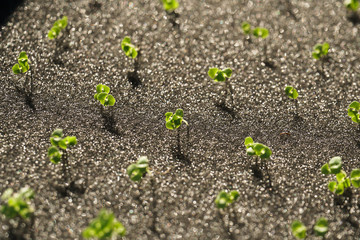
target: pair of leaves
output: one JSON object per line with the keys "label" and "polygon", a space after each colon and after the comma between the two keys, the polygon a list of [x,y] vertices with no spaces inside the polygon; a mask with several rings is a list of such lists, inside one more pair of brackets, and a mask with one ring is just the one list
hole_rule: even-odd
{"label": "pair of leaves", "polygon": [[246,33],[247,35],[252,33],[255,37],[259,38],[263,38],[264,39],[268,37],[269,33],[268,29],[259,27],[254,28],[252,31],[251,26],[248,22],[243,22],[241,27],[245,35]]}
{"label": "pair of leaves", "polygon": [[178,8],[179,6],[179,4],[177,0],[162,0],[163,6],[163,8],[167,11],[171,12]]}
{"label": "pair of leaves", "polygon": [[345,189],[351,186],[351,184],[356,188],[360,187],[360,169],[353,169],[350,175],[350,178],[348,178],[346,172],[342,170],[342,164],[341,157],[333,157],[330,161],[322,166],[321,171],[322,173],[327,175],[330,174],[335,174],[336,178],[337,181],[330,181],[328,185],[329,190],[334,193],[341,195],[344,193]]}
{"label": "pair of leaves", "polygon": [[232,74],[232,69],[228,68],[221,70],[217,68],[210,68],[208,72],[208,75],[216,82],[223,82],[227,79],[225,78],[230,78]]}
{"label": "pair of leaves", "polygon": [[22,51],[19,56],[18,59],[18,63],[13,66],[12,69],[13,73],[16,74],[24,73],[28,71],[30,67],[28,62],[28,58],[26,52]]}
{"label": "pair of leaves", "polygon": [[312,54],[313,58],[317,60],[327,55],[328,53],[329,48],[329,44],[325,42],[326,43],[321,44],[317,44],[314,46]]}
{"label": "pair of leaves", "polygon": [[186,125],[188,125],[187,120],[186,122],[183,118],[183,110],[181,109],[177,109],[174,115],[172,112],[168,112],[165,114],[166,120],[165,118],[166,124],[166,128],[172,130],[176,129],[180,127],[183,121]]}
{"label": "pair of leaves", "polygon": [[[307,230],[306,226],[301,222],[297,220],[294,220],[291,226],[292,233],[296,238],[301,239],[302,239],[306,238],[306,234]],[[316,235],[317,236],[325,236],[328,231],[328,222],[326,218],[320,217],[313,228]]]}
{"label": "pair of leaves", "polygon": [[359,0],[344,0],[344,4],[346,7],[348,9],[355,12],[359,7]]}
{"label": "pair of leaves", "polygon": [[126,56],[131,57],[134,59],[137,57],[138,53],[138,49],[135,45],[131,44],[131,40],[128,36],[124,38],[121,43],[122,50],[124,51]]}
{"label": "pair of leaves", "polygon": [[129,176],[132,181],[140,181],[145,173],[148,172],[148,159],[146,156],[142,156],[140,157],[139,157],[137,162],[128,166],[127,171],[128,176]]}
{"label": "pair of leaves", "polygon": [[215,204],[217,208],[221,208],[222,209],[226,207],[232,203],[237,200],[240,195],[239,195],[238,191],[234,190],[229,193],[228,193],[224,191],[220,191],[220,192],[217,196],[215,200]]}
{"label": "pair of leaves", "polygon": [[290,98],[295,100],[296,98],[297,100],[298,94],[298,93],[296,89],[294,87],[290,86],[286,86],[285,91],[286,95]]}
{"label": "pair of leaves", "polygon": [[68,136],[64,138],[63,137],[63,130],[61,129],[55,129],[51,135],[50,140],[52,146],[48,148],[48,158],[49,156],[51,162],[55,164],[58,164],[61,160],[62,155],[62,151],[59,149],[65,150],[69,147],[67,146],[73,146],[77,144],[77,140],[75,136]]}
{"label": "pair of leaves", "polygon": [[107,209],[102,209],[98,215],[89,225],[82,233],[82,236],[86,239],[92,238],[103,239],[109,239],[116,236],[125,236],[126,232],[126,230],[122,223],[117,220],[112,212],[105,210]]}
{"label": "pair of leaves", "polygon": [[97,100],[104,106],[112,106],[114,105],[116,101],[114,97],[108,93],[111,91],[109,87],[105,85],[99,84],[98,86],[97,84],[96,91],[97,92],[94,96],[95,100]]}
{"label": "pair of leaves", "polygon": [[19,192],[14,193],[13,189],[9,188],[2,194],[1,199],[1,200],[5,202],[5,204],[1,206],[1,213],[5,215],[7,218],[11,218],[20,217],[24,219],[25,219],[29,218],[34,211],[33,207],[31,205],[30,200],[33,199],[34,195],[34,191],[28,187],[23,187],[25,188],[21,188]]}
{"label": "pair of leaves", "polygon": [[61,30],[65,29],[68,23],[68,19],[67,16],[64,16],[63,18],[56,21],[55,22],[53,25],[53,26],[48,33],[48,37],[49,39],[53,39],[57,37],[60,34]]}
{"label": "pair of leaves", "polygon": [[254,143],[252,138],[250,137],[246,137],[248,138],[245,138],[244,144],[246,147],[246,151],[248,155],[256,155],[263,159],[265,158],[269,158],[271,156],[272,152],[269,147],[265,146],[264,144],[258,143]]}
{"label": "pair of leaves", "polygon": [[360,103],[356,101],[355,101],[351,103],[348,108],[348,116],[351,117],[352,121],[359,124],[360,122],[359,113],[360,107]]}

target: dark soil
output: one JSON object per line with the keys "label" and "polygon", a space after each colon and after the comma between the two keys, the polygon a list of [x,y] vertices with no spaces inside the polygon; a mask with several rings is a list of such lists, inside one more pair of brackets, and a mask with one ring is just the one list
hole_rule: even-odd
{"label": "dark soil", "polygon": [[[135,1],[104,0],[54,1],[33,0],[27,1],[17,9],[1,29],[0,36],[0,119],[0,193],[10,186],[17,190],[26,185],[35,190],[35,220],[32,233],[27,232],[24,237],[29,240],[33,233],[37,239],[81,239],[81,232],[102,208],[111,209],[127,230],[126,239],[292,239],[290,223],[298,218],[310,229],[320,216],[329,219],[329,232],[326,239],[359,239],[360,206],[359,189],[352,189],[351,202],[348,196],[335,197],[326,187],[331,178],[320,174],[320,167],[334,156],[342,156],[344,169],[348,173],[355,168],[360,168],[360,134],[356,125],[347,115],[347,108],[352,101],[359,101],[360,70],[359,59],[360,40],[359,25],[350,21],[341,1],[217,0],[182,0],[176,17],[170,16],[162,8],[160,1],[141,0]],[[64,183],[62,166],[52,164],[47,157],[50,135],[55,128],[62,128],[65,135],[77,136],[78,144],[68,151],[68,180]],[[21,51],[27,51],[35,85],[31,96],[33,108],[15,87],[10,79],[17,79],[10,70]],[[141,184],[133,183],[126,174],[126,167],[142,155],[148,156],[155,179],[146,176]],[[246,155],[244,141],[247,136],[270,147],[274,155],[263,165],[255,166],[255,159]],[[184,109],[184,117],[189,123],[189,137],[185,125],[180,128],[181,152],[178,151],[177,134],[165,128],[165,112]],[[108,85],[117,102],[105,116],[99,111],[100,103],[94,100],[95,88],[99,83]],[[230,80],[234,103],[226,92],[226,87],[211,80],[207,75],[209,67],[232,68],[234,73]],[[240,198],[227,210],[219,212],[214,203],[216,195],[222,190],[239,190]],[[64,15],[68,16],[69,22],[62,44],[46,39],[53,22]],[[255,39],[248,41],[241,30],[242,21],[269,29],[270,35],[266,42]],[[133,43],[141,48],[141,56],[136,71],[134,62],[122,52],[120,42],[126,36],[130,36]],[[311,58],[312,46],[325,41],[330,44],[329,58],[322,65]],[[299,90],[298,107],[284,94],[285,85],[292,85]],[[7,223],[1,218],[0,240],[9,238]],[[266,63],[262,59],[264,44],[267,44]]]}

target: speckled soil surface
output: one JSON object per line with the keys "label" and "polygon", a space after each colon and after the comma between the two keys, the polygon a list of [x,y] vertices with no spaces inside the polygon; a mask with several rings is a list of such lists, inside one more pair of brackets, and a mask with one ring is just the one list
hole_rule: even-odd
{"label": "speckled soil surface", "polygon": [[[19,7],[1,29],[0,36],[0,159],[0,192],[9,187],[17,189],[27,185],[35,190],[35,221],[32,235],[39,239],[81,239],[81,232],[103,207],[111,209],[127,229],[126,239],[293,239],[289,225],[297,218],[310,228],[321,215],[329,219],[329,232],[325,239],[359,239],[360,203],[359,189],[353,189],[352,202],[347,198],[336,198],[326,187],[331,178],[320,174],[319,168],[333,156],[341,156],[346,173],[360,166],[360,134],[356,125],[347,115],[347,107],[354,100],[359,100],[360,68],[359,64],[360,44],[359,26],[348,20],[341,1],[297,1],[257,0],[181,0],[177,18],[167,15],[159,1],[142,0],[100,1],[96,4],[91,0],[67,1],[53,1],[33,0]],[[69,176],[64,181],[61,165],[53,165],[47,158],[50,134],[56,128],[62,128],[65,135],[75,135],[79,143],[69,151]],[[22,92],[15,89],[14,80],[20,90],[24,80],[12,74],[11,69],[21,51],[28,52],[34,84],[32,95],[33,110]],[[248,136],[270,147],[274,153],[266,164],[268,169],[255,167],[253,158],[246,155],[243,140]],[[142,155],[148,156],[154,176],[154,182],[147,176],[141,184],[132,183],[126,174],[126,167]],[[184,117],[189,123],[188,133],[185,126],[180,127],[182,154],[176,152],[177,134],[165,128],[164,113],[178,108],[184,109]],[[229,67],[234,70],[230,81],[233,91],[234,103],[225,95],[224,86],[213,82],[206,74],[210,67]],[[100,83],[108,85],[117,102],[109,111],[107,120],[102,117],[100,104],[94,100],[95,86]],[[219,190],[239,190],[240,198],[226,212],[215,209],[214,200]],[[266,42],[255,39],[247,40],[242,33],[240,24],[244,21],[270,29],[270,35]],[[129,35],[134,43],[141,48],[137,76],[134,72],[134,61],[126,57],[121,50],[120,41]],[[68,16],[69,24],[62,38],[56,42],[47,39],[47,33],[54,21],[64,15]],[[324,62],[324,69],[311,58],[312,46],[325,41],[330,44],[329,58]],[[284,85],[293,85],[299,90],[298,109],[284,94]],[[0,239],[7,239],[8,224],[1,218]],[[263,44],[267,44],[267,65],[263,61]],[[30,240],[32,234],[26,233],[25,238]],[[308,239],[314,239],[310,229]]]}

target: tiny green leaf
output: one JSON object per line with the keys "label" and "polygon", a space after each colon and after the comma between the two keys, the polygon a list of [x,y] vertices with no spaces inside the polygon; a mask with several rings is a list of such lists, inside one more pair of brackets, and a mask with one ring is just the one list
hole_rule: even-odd
{"label": "tiny green leaf", "polygon": [[253,139],[250,137],[246,137],[244,143],[246,147],[249,143],[250,144],[253,143]]}
{"label": "tiny green leaf", "polygon": [[335,191],[337,187],[337,183],[334,181],[330,181],[328,185],[329,190],[334,193],[335,193]]}
{"label": "tiny green leaf", "polygon": [[314,230],[317,236],[325,236],[328,231],[328,222],[326,218],[319,218],[314,227]]}
{"label": "tiny green leaf", "polygon": [[140,181],[145,173],[148,171],[148,158],[145,156],[140,156],[135,164],[133,164],[129,165],[127,169],[127,173],[131,180],[134,181]]}
{"label": "tiny green leaf", "polygon": [[20,70],[19,64],[15,64],[12,68],[12,70],[14,74],[18,74],[21,73],[21,68]]}
{"label": "tiny green leaf", "polygon": [[63,18],[56,21],[54,23],[52,27],[49,31],[48,33],[48,37],[49,39],[53,39],[57,38],[61,31],[62,30],[66,27],[68,23],[68,19],[67,16],[64,16]]}
{"label": "tiny green leaf", "polygon": [[296,89],[294,87],[290,86],[286,86],[285,91],[286,95],[290,98],[293,99],[297,99],[298,95],[298,93]]}
{"label": "tiny green leaf", "polygon": [[326,175],[331,173],[330,167],[329,166],[327,162],[326,164],[325,164],[321,167],[321,171],[323,174],[327,174]]}
{"label": "tiny green leaf", "polygon": [[352,184],[355,188],[359,188],[360,186],[360,169],[356,169],[352,170],[352,171],[350,175],[350,179]]}
{"label": "tiny green leaf", "polygon": [[250,34],[251,32],[251,25],[247,22],[243,22],[241,28],[242,26],[242,29],[245,35],[246,34]]}
{"label": "tiny green leaf", "polygon": [[360,122],[359,113],[360,107],[360,103],[356,101],[355,101],[351,103],[348,108],[348,116],[351,117],[352,121],[354,121],[354,122],[359,124]]}
{"label": "tiny green leaf", "polygon": [[306,237],[306,233],[307,229],[306,228],[302,222],[296,220],[295,222],[294,220],[291,226],[292,233],[296,238],[300,239],[304,239]]}
{"label": "tiny green leaf", "polygon": [[258,38],[260,38],[260,37],[264,39],[268,37],[269,33],[269,32],[266,28],[262,28],[258,27],[253,30],[253,35]]}
{"label": "tiny green leaf", "polygon": [[209,77],[213,79],[216,82],[223,82],[227,79],[225,78],[230,78],[232,74],[232,70],[229,68],[225,68],[227,69],[220,70],[217,68],[210,68],[208,72]]}
{"label": "tiny green leaf", "polygon": [[346,8],[352,11],[356,12],[359,7],[359,0],[344,0],[344,4]]}
{"label": "tiny green leaf", "polygon": [[125,236],[126,232],[126,230],[124,226],[123,226],[121,222],[117,221],[113,213],[104,209],[102,209],[98,215],[89,225],[82,233],[82,236],[86,239],[92,238],[103,239],[111,239],[117,236]]}
{"label": "tiny green leaf", "polygon": [[163,8],[167,11],[171,12],[178,8],[179,6],[179,4],[177,0],[162,0],[163,6]]}
{"label": "tiny green leaf", "polygon": [[176,129],[180,127],[183,121],[187,124],[187,123],[183,118],[183,110],[181,109],[177,109],[174,115],[172,112],[168,112],[165,114],[166,128],[172,130]]}
{"label": "tiny green leaf", "polygon": [[321,44],[317,44],[314,46],[312,54],[313,58],[317,60],[327,55],[328,53],[329,48],[329,44],[325,42],[326,43]]}
{"label": "tiny green leaf", "polygon": [[332,174],[336,174],[340,172],[342,167],[342,164],[341,157],[336,156],[338,157],[333,157],[329,162],[329,166]]}
{"label": "tiny green leaf", "polygon": [[109,94],[107,97],[107,99],[104,105],[107,106],[108,105],[109,106],[113,106],[114,105],[116,101],[114,97],[113,96]]}
{"label": "tiny green leaf", "polygon": [[210,77],[210,78],[214,79],[216,75],[216,73],[220,70],[216,68],[210,68],[208,72],[208,74]]}
{"label": "tiny green leaf", "polygon": [[138,54],[138,49],[134,46],[136,45],[131,44],[131,40],[130,37],[126,36],[122,41],[121,44],[122,49],[124,52],[126,56],[131,57],[134,59],[136,58]]}

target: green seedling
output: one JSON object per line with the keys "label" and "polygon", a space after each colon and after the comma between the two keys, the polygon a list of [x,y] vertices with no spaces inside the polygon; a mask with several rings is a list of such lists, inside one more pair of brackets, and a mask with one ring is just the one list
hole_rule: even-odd
{"label": "green seedling", "polygon": [[215,200],[215,204],[217,208],[222,209],[226,208],[228,206],[238,199],[239,195],[238,191],[234,190],[229,193],[228,193],[224,191],[220,191]]}
{"label": "green seedling", "polygon": [[108,106],[112,106],[114,105],[116,101],[114,97],[113,96],[109,94],[110,90],[110,88],[108,86],[100,84],[98,84],[96,88],[96,92],[97,92],[94,96],[95,100],[98,100],[104,107]]}
{"label": "green seedling", "polygon": [[356,188],[358,188],[360,183],[360,171],[359,169],[355,169],[351,172],[350,177],[351,178],[347,177],[347,176],[346,172],[342,170],[342,162],[340,157],[333,157],[329,162],[329,163],[324,164],[321,169],[321,172],[326,175],[330,174],[334,174],[336,177],[336,181],[330,181],[328,185],[329,190],[334,193],[340,195],[342,195],[346,189],[350,187],[352,182],[352,185]]}
{"label": "green seedling", "polygon": [[[269,36],[269,32],[266,28],[262,28],[258,27],[254,29],[252,33],[254,34],[252,35],[259,39],[264,39],[264,40]],[[265,58],[265,60],[263,61],[267,62],[267,44],[265,40],[264,42],[263,55]]]}
{"label": "green seedling", "polygon": [[164,10],[169,11],[167,12],[172,12],[179,7],[179,4],[177,0],[162,0]]}
{"label": "green seedling", "polygon": [[32,102],[33,83],[32,78],[32,69],[30,72],[31,76],[29,79],[25,74],[26,72],[30,70],[29,60],[27,55],[26,52],[22,51],[19,56],[18,59],[18,63],[15,64],[12,68],[12,72],[16,75],[22,75],[22,73],[25,77],[25,81],[23,86],[21,87],[18,86],[17,82],[13,81],[12,81],[16,89],[20,92],[25,95],[25,99],[27,104],[32,108],[35,109],[35,108]]}
{"label": "green seedling", "polygon": [[296,114],[298,111],[298,101],[297,103],[298,94],[297,90],[293,87],[291,86],[286,86],[285,88],[285,92],[286,94],[289,98],[294,100],[296,109]]}
{"label": "green seedling", "polygon": [[348,108],[348,116],[351,117],[352,121],[356,123],[360,124],[359,109],[360,111],[360,103],[356,101],[355,101],[351,103]]}
{"label": "green seedling", "polygon": [[247,22],[243,22],[241,26],[243,31],[245,35],[250,35],[251,33],[251,25]]}
{"label": "green seedling", "polygon": [[167,128],[171,130],[174,130],[180,127],[183,121],[186,125],[188,125],[187,121],[183,119],[183,110],[181,109],[177,109],[175,113],[175,114],[171,112],[167,112],[165,115],[166,127]]}
{"label": "green seedling", "polygon": [[5,215],[6,218],[11,219],[18,217],[19,217],[25,220],[29,218],[33,213],[34,212],[34,208],[30,200],[34,198],[34,191],[28,187],[23,187],[25,188],[21,188],[18,192],[14,193],[13,189],[9,188],[2,194],[1,199],[4,203],[1,207],[1,213]]}
{"label": "green seedling", "polygon": [[296,220],[292,222],[291,227],[292,233],[296,238],[300,239],[304,239],[306,237],[307,229],[303,223],[297,220]]}
{"label": "green seedling", "polygon": [[136,45],[131,44],[131,40],[130,37],[126,36],[122,41],[121,43],[121,47],[124,52],[126,56],[131,57],[134,59],[137,57],[139,49],[135,46]]}
{"label": "green seedling", "polygon": [[112,212],[105,210],[107,209],[102,209],[98,215],[89,225],[82,233],[82,236],[86,239],[110,239],[119,236],[125,236],[126,232],[126,230],[122,223],[117,220]]}
{"label": "green seedling", "polygon": [[270,158],[272,152],[269,147],[265,146],[264,144],[258,143],[254,143],[252,138],[250,137],[246,137],[244,143],[246,147],[246,153],[251,156],[255,155],[261,158],[262,159]]}
{"label": "green seedling", "polygon": [[231,102],[233,105],[233,93],[231,85],[228,79],[231,77],[232,73],[232,69],[228,68],[221,70],[217,68],[210,68],[208,72],[209,77],[215,81],[216,82],[225,82],[226,86],[226,93],[228,88],[230,94]]}
{"label": "green seedling", "polygon": [[257,29],[256,27],[253,31],[253,35],[257,38],[259,38],[266,39],[268,37],[269,33],[268,29],[264,28],[257,27]]}
{"label": "green seedling", "polygon": [[132,181],[140,181],[144,175],[146,173],[147,173],[151,174],[148,167],[148,159],[146,156],[142,156],[140,157],[139,157],[136,163],[129,165],[127,169],[127,173]]}
{"label": "green seedling", "polygon": [[[179,128],[182,124],[184,122],[188,127],[188,123],[183,117],[184,114],[182,109],[178,109],[175,111],[175,115],[173,112],[168,112],[165,114],[166,128],[170,130],[175,130]],[[180,135],[180,131],[177,131],[177,148],[178,154],[181,154]],[[189,128],[187,128],[188,132],[188,138],[189,136]]]}
{"label": "green seedling", "polygon": [[344,4],[347,9],[353,12],[356,12],[358,10],[359,6],[359,0],[344,0]]}
{"label": "green seedling", "polygon": [[66,160],[68,159],[62,159],[65,157],[66,158],[66,151],[69,146],[73,146],[77,144],[77,140],[75,136],[71,136],[63,137],[63,130],[61,129],[55,129],[51,135],[50,140],[52,146],[48,148],[48,156],[51,162],[55,164],[57,164],[62,160],[68,161]]}
{"label": "green seedling", "polygon": [[356,169],[352,170],[352,171],[350,175],[350,179],[352,184],[355,188],[359,188],[360,186],[360,169]]}
{"label": "green seedling", "polygon": [[324,58],[326,56],[327,56],[329,48],[329,44],[325,42],[326,43],[320,44],[316,44],[313,49],[312,55],[314,59],[318,60]]}
{"label": "green seedling", "polygon": [[326,218],[320,217],[322,218],[319,218],[314,227],[315,228],[313,228],[316,235],[317,236],[319,236],[324,237],[328,231],[328,220]]}
{"label": "green seedling", "polygon": [[56,21],[55,22],[53,25],[53,26],[48,33],[48,37],[49,39],[53,39],[57,38],[61,31],[66,28],[67,24],[68,24],[68,20],[67,16],[64,16],[63,18]]}
{"label": "green seedling", "polygon": [[27,52],[22,51],[19,56],[18,59],[18,63],[13,66],[12,69],[13,73],[16,74],[25,73],[30,69],[28,57],[26,53]]}
{"label": "green seedling", "polygon": [[[307,235],[307,229],[305,225],[301,222],[297,220],[296,220],[294,221],[293,221],[291,226],[292,234],[298,239],[305,239]],[[313,228],[316,236],[319,236],[324,237],[328,231],[328,222],[326,218],[320,217],[322,218],[319,218]]]}

